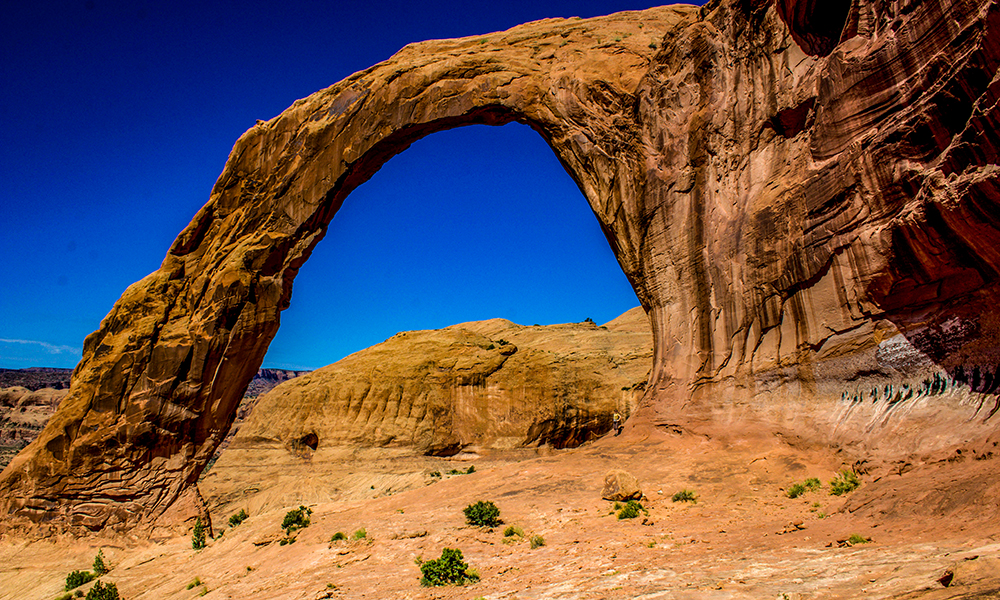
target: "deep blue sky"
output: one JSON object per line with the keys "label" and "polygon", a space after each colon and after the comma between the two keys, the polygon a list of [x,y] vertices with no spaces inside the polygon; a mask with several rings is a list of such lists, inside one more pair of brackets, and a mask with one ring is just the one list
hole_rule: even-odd
{"label": "deep blue sky", "polygon": [[[295,101],[386,58],[411,41],[488,33],[545,17],[593,16],[665,4],[649,0],[401,2],[196,2],[80,0],[69,2],[6,2],[0,20],[0,259],[0,367],[75,366],[84,337],[94,330],[127,286],[158,268],[170,244],[206,200],[236,139],[258,119],[271,119]],[[472,127],[436,134],[413,145],[352,194],[296,280],[292,302],[265,361],[265,367],[317,368],[404,330],[434,328],[469,320],[503,317],[524,324],[610,319],[638,304],[583,197],[542,140],[525,126],[511,125],[500,128]]]}

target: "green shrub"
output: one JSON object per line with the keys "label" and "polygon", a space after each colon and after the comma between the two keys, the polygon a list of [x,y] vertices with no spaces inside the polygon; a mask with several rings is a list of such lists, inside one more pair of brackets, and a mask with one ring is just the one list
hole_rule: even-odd
{"label": "green shrub", "polygon": [[115,583],[102,584],[102,582],[97,581],[86,595],[85,600],[120,600],[120,597]]}
{"label": "green shrub", "polygon": [[535,549],[541,547],[545,545],[545,539],[540,535],[533,535],[530,540],[530,545],[531,549]]}
{"label": "green shrub", "polygon": [[90,582],[98,576],[88,571],[74,570],[66,576],[64,591],[68,591]]}
{"label": "green shrub", "polygon": [[84,598],[85,595],[82,590],[78,589],[77,589],[74,594],[75,597],[80,598]]}
{"label": "green shrub", "polygon": [[494,527],[500,525],[502,521],[499,518],[500,512],[497,506],[491,501],[479,501],[474,504],[468,506],[463,510],[469,525],[477,526]]}
{"label": "green shrub", "polygon": [[860,486],[860,481],[857,476],[853,471],[845,469],[840,472],[840,474],[830,481],[830,494],[839,496],[850,492],[856,489]]}
{"label": "green shrub", "polygon": [[467,470],[466,472],[467,474],[471,474],[475,472],[475,467],[474,465],[470,465]]}
{"label": "green shrub", "polygon": [[786,494],[788,498],[792,499],[797,498],[806,492],[806,488],[803,484],[795,483],[788,490]]}
{"label": "green shrub", "polygon": [[697,499],[696,494],[692,491],[685,489],[675,493],[672,497],[672,502],[689,502],[696,503]]}
{"label": "green shrub", "polygon": [[352,536],[354,540],[359,540],[367,538],[367,533],[365,528],[361,528],[354,532],[353,536]]}
{"label": "green shrub", "polygon": [[246,520],[249,516],[245,509],[241,509],[238,513],[231,515],[228,522],[230,527],[235,527],[239,525]]}
{"label": "green shrub", "polygon": [[206,544],[206,534],[204,526],[199,516],[196,520],[192,536],[192,545],[193,549],[198,550],[205,548]]}
{"label": "green shrub", "polygon": [[427,587],[449,585],[463,585],[467,583],[472,583],[479,580],[479,575],[464,562],[461,550],[448,548],[444,548],[440,558],[420,564],[420,569],[423,576],[420,581],[421,585]]}
{"label": "green shrub", "polygon": [[855,545],[868,543],[872,540],[870,538],[866,538],[860,535],[856,534],[852,534],[847,540],[848,544]]}
{"label": "green shrub", "polygon": [[521,528],[513,525],[509,525],[504,531],[504,537],[509,537],[516,536],[523,537],[524,533]]}
{"label": "green shrub", "polygon": [[640,512],[645,510],[641,503],[635,500],[629,500],[621,509],[618,513],[618,520],[635,518],[639,516]]}
{"label": "green shrub", "polygon": [[198,586],[202,585],[200,578],[196,577],[194,580],[187,585],[186,589],[190,590]]}
{"label": "green shrub", "polygon": [[332,542],[337,541],[346,540],[347,538],[346,534],[342,532],[337,532],[332,536],[330,541]]}
{"label": "green shrub", "polygon": [[808,491],[813,491],[821,488],[821,483],[819,479],[815,478],[809,478],[803,483],[796,483],[791,486],[790,487],[786,494],[788,497],[793,499],[799,497]]}
{"label": "green shrub", "polygon": [[56,600],[72,600],[73,596],[73,594],[68,592],[64,594],[56,597]]}
{"label": "green shrub", "polygon": [[286,513],[281,526],[286,532],[286,534],[290,534],[294,531],[307,527],[311,524],[309,517],[312,513],[312,509],[300,505],[298,509],[294,509]]}
{"label": "green shrub", "polygon": [[98,553],[95,557],[92,569],[96,576],[100,576],[107,573],[111,570],[107,565],[104,559],[103,552],[100,548]]}

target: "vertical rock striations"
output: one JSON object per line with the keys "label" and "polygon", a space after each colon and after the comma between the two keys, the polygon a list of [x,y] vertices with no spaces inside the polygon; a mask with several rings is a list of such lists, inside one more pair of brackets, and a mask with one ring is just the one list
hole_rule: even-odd
{"label": "vertical rock striations", "polygon": [[818,1],[715,0],[703,7],[672,6],[587,20],[547,20],[490,35],[409,45],[388,60],[298,102],[279,116],[248,131],[237,142],[208,202],[178,237],[159,270],[129,288],[87,343],[68,396],[42,435],[9,465],[0,481],[3,514],[90,528],[152,521],[185,494],[195,495],[194,482],[226,430],[289,301],[294,277],[348,194],[409,143],[435,131],[470,124],[528,123],[549,143],[592,207],[653,325],[654,360],[641,416],[654,424],[693,428],[762,427],[816,442],[858,444],[887,456],[964,440],[996,429],[1000,325],[997,306],[1000,230],[996,134],[998,7],[988,0]]}

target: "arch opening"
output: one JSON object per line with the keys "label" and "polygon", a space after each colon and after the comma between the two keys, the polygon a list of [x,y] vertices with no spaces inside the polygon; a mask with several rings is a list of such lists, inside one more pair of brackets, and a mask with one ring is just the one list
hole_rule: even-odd
{"label": "arch opening", "polygon": [[587,318],[607,322],[639,304],[586,201],[545,142],[529,128],[513,123],[500,127],[459,127],[427,136],[387,162],[371,179],[354,190],[331,221],[327,234],[296,277],[294,295],[263,363],[265,367],[300,370],[319,368],[406,330],[436,329],[463,322],[502,317],[523,325],[580,322]]}

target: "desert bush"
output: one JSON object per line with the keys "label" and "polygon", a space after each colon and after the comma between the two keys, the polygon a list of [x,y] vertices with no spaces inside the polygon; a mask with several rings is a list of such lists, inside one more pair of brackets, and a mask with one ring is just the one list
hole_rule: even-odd
{"label": "desert bush", "polygon": [[813,491],[821,488],[821,483],[819,479],[815,478],[809,478],[803,483],[795,483],[789,488],[786,494],[788,497],[793,499],[799,497],[808,491]]}
{"label": "desert bush", "polygon": [[286,534],[290,534],[298,529],[302,529],[310,525],[310,516],[312,513],[312,509],[300,505],[298,509],[294,509],[286,513],[281,526],[286,532]]}
{"label": "desert bush", "polygon": [[640,512],[645,510],[641,503],[635,500],[629,500],[620,510],[618,513],[618,520],[635,518],[639,516]]}
{"label": "desert bush", "polygon": [[474,465],[470,465],[467,470],[466,473],[467,474],[471,474],[475,472],[475,467]]}
{"label": "desert bush", "polygon": [[65,582],[64,590],[68,591],[90,582],[98,576],[88,571],[74,570],[67,575]]}
{"label": "desert bush", "polygon": [[421,563],[420,568],[422,577],[420,581],[421,585],[427,587],[449,585],[463,585],[467,583],[472,583],[479,580],[479,575],[464,562],[461,550],[448,548],[443,548],[441,558]]}
{"label": "desert bush", "polygon": [[786,494],[788,498],[794,499],[800,496],[805,493],[806,489],[803,484],[796,483],[790,486]]}
{"label": "desert bush", "polygon": [[504,537],[509,537],[516,536],[523,537],[524,533],[521,528],[513,525],[509,525],[504,531]]}
{"label": "desert bush", "polygon": [[540,535],[533,535],[530,539],[530,545],[531,549],[535,549],[541,547],[545,545],[545,539]]}
{"label": "desert bush", "polygon": [[830,481],[830,494],[839,496],[851,492],[860,486],[860,481],[855,473],[851,470],[843,469],[835,478]]}
{"label": "desert bush", "polygon": [[330,542],[345,540],[347,539],[347,535],[345,533],[341,532],[336,532],[331,538]]}
{"label": "desert bush", "polygon": [[491,501],[479,501],[474,504],[467,506],[464,511],[468,524],[475,526],[495,527],[503,523],[499,518],[500,512],[497,506]]}
{"label": "desert bush", "polygon": [[85,600],[121,600],[115,583],[102,584],[100,581],[97,581],[86,595]]}
{"label": "desert bush", "polygon": [[685,489],[675,493],[672,497],[672,502],[689,502],[696,503],[697,499],[696,494],[690,490]]}
{"label": "desert bush", "polygon": [[246,520],[249,516],[245,509],[241,509],[239,512],[230,516],[228,522],[230,527],[235,527],[239,525]]}
{"label": "desert bush", "polygon": [[852,534],[847,540],[848,544],[855,545],[868,543],[872,540],[870,538],[866,538],[860,535],[856,534]]}
{"label": "desert bush", "polygon": [[202,585],[200,578],[196,577],[194,580],[187,585],[186,589],[190,590],[198,586]]}
{"label": "desert bush", "polygon": [[204,526],[199,516],[196,520],[192,535],[192,545],[193,549],[198,550],[205,548],[206,544],[206,534]]}
{"label": "desert bush", "polygon": [[367,533],[365,528],[361,528],[354,532],[353,536],[352,536],[354,540],[359,540],[367,538]]}
{"label": "desert bush", "polygon": [[103,552],[100,548],[99,551],[95,557],[92,569],[96,576],[100,576],[107,573],[111,570],[107,565],[104,559]]}

